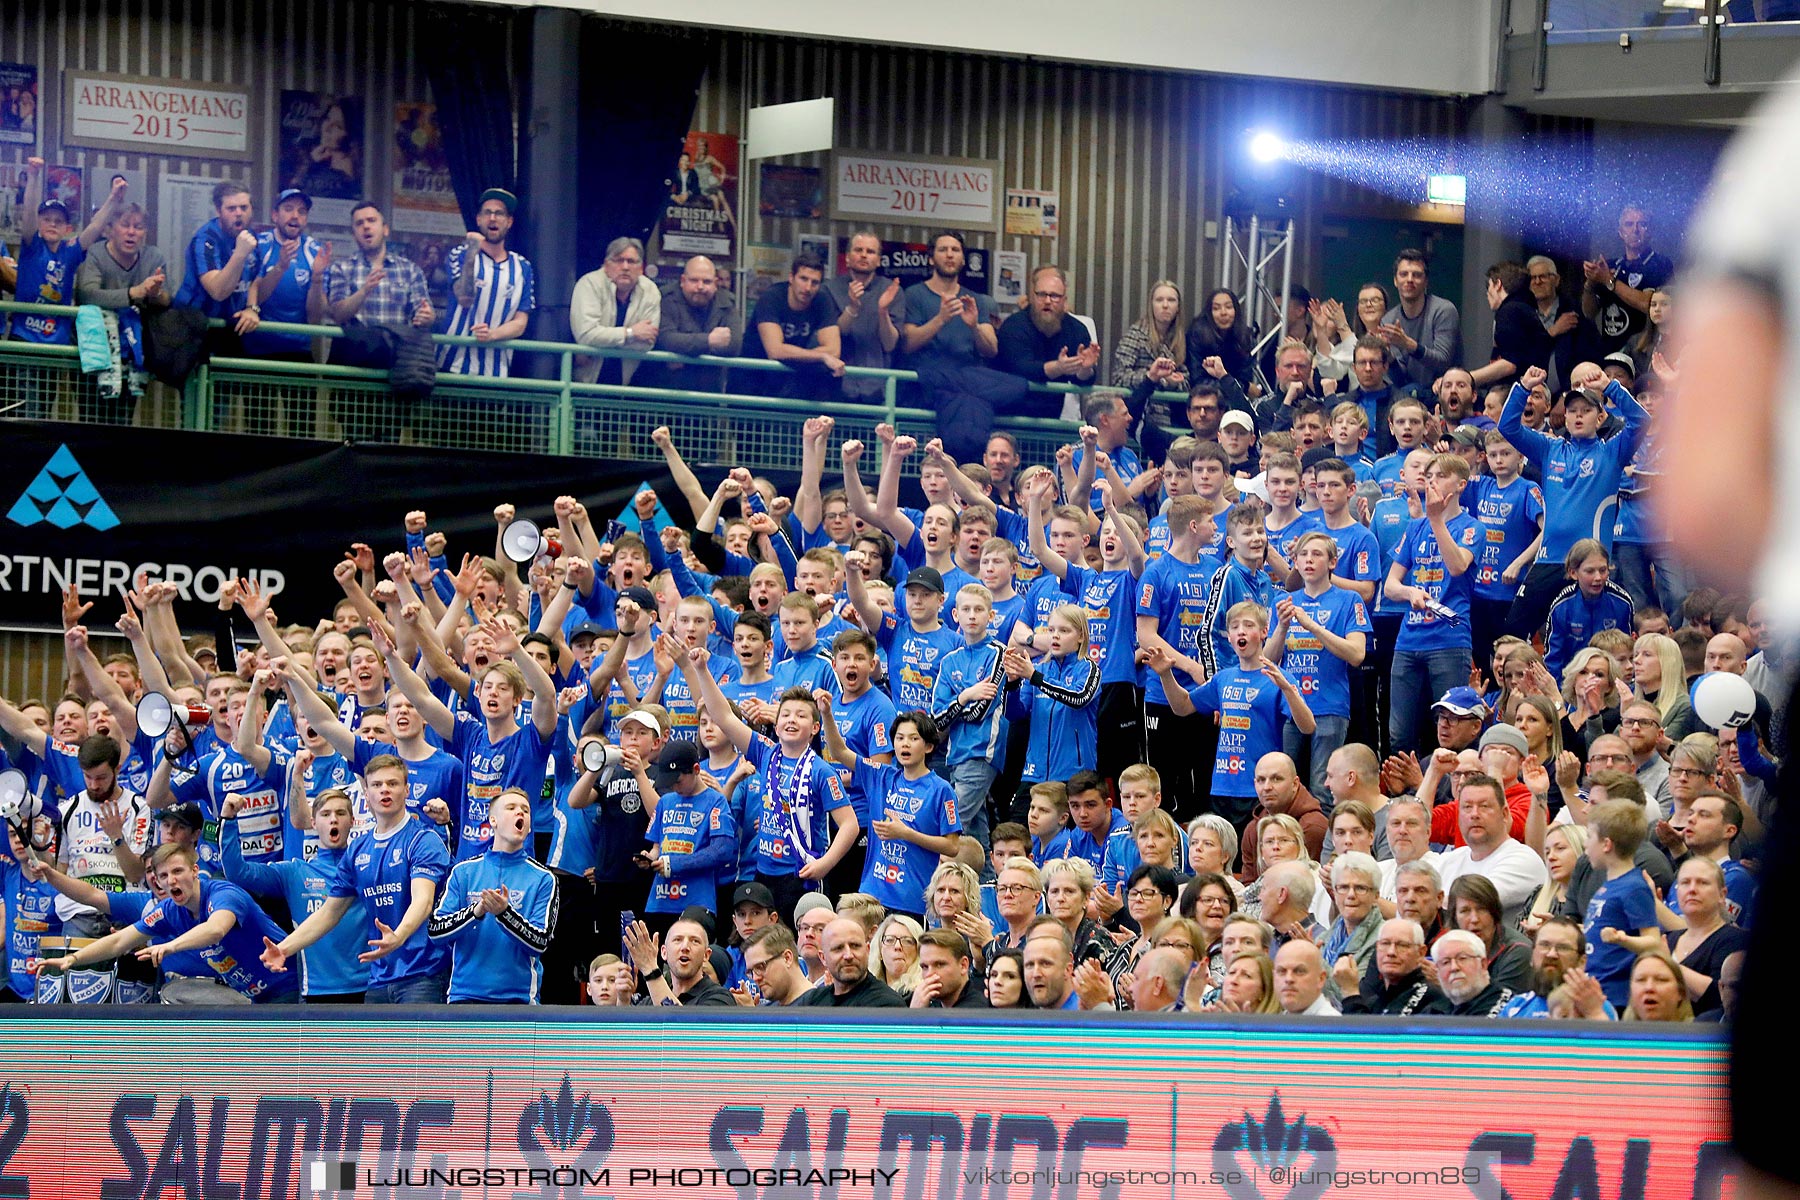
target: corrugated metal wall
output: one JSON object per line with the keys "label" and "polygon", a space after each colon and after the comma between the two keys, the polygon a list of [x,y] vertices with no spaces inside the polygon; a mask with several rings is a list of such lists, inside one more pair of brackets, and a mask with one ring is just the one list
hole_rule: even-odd
{"label": "corrugated metal wall", "polygon": [[[1219,245],[1205,237],[1205,222],[1219,220],[1230,179],[1228,164],[1248,129],[1265,125],[1308,140],[1455,139],[1463,128],[1464,102],[1454,99],[1237,79],[1123,70],[749,35],[723,37],[702,91],[694,128],[740,133],[744,108],[835,95],[840,147],[1001,159],[1004,186],[1060,192],[1062,237],[1052,238],[973,234],[971,245],[1025,251],[1031,264],[1058,263],[1071,273],[1072,309],[1094,317],[1109,347],[1143,311],[1150,283],[1165,276],[1180,282],[1191,305],[1218,277]],[[1393,210],[1397,202],[1332,176],[1301,173],[1297,209],[1302,223],[1293,279],[1307,283],[1317,250],[1316,227],[1323,216]],[[764,218],[751,211],[749,240],[791,246],[799,233],[849,233],[848,225]],[[881,226],[878,231],[897,241],[925,241],[933,226]],[[782,161],[829,167],[829,155],[820,153]]]}
{"label": "corrugated metal wall", "polygon": [[[0,59],[38,65],[42,118],[40,146],[60,147],[63,115],[62,72],[70,69],[248,85],[253,102],[251,144],[259,159],[254,163],[68,148],[51,156],[53,164],[147,171],[148,206],[152,207],[163,174],[247,179],[260,207],[273,193],[279,94],[284,88],[325,91],[361,97],[368,115],[364,177],[373,195],[386,197],[392,177],[393,103],[430,99],[422,71],[415,62],[413,21],[408,6],[378,2],[242,3],[235,0],[7,0],[0,8]],[[19,156],[17,147],[7,147],[9,161]]]}

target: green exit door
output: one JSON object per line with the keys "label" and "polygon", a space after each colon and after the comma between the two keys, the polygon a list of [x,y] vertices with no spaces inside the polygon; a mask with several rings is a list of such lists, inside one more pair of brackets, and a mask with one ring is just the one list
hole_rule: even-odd
{"label": "green exit door", "polygon": [[1321,222],[1323,295],[1341,300],[1348,315],[1354,319],[1356,291],[1366,282],[1379,282],[1386,288],[1393,303],[1393,262],[1399,251],[1409,248],[1424,249],[1428,259],[1431,291],[1455,299],[1461,295],[1463,262],[1463,230],[1462,225],[1382,218],[1330,217]]}

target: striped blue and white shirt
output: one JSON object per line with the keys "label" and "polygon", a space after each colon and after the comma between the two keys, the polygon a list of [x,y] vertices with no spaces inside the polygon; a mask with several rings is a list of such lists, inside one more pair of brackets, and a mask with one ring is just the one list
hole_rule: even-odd
{"label": "striped blue and white shirt", "polygon": [[[498,263],[485,253],[476,253],[474,300],[468,306],[458,300],[446,333],[456,336],[471,336],[477,323],[497,327],[520,312],[535,309],[535,274],[531,263],[522,255],[509,251],[506,258]],[[445,346],[440,349],[440,370],[467,375],[507,377],[513,352],[503,342],[477,346]],[[455,246],[446,260],[453,295],[467,260],[468,244]]]}

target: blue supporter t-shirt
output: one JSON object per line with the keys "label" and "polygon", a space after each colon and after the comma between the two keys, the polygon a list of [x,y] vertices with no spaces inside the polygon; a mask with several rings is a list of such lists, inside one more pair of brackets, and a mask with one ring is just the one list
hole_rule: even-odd
{"label": "blue supporter t-shirt", "polygon": [[[1460,574],[1452,574],[1445,564],[1436,535],[1428,518],[1422,517],[1412,521],[1396,552],[1395,562],[1406,570],[1404,583],[1424,589],[1434,599],[1457,615],[1456,622],[1408,605],[1396,643],[1396,651],[1417,652],[1473,647],[1469,619],[1474,564]],[[1479,548],[1482,525],[1466,513],[1459,513],[1445,522],[1447,532],[1462,548],[1473,555]]]}
{"label": "blue supporter t-shirt", "polygon": [[1644,929],[1658,926],[1654,895],[1639,870],[1634,867],[1621,877],[1606,880],[1589,900],[1584,921],[1587,961],[1585,970],[1602,988],[1608,1001],[1622,1009],[1629,1003],[1630,976],[1638,955],[1626,946],[1607,943],[1602,936],[1602,930],[1609,928],[1622,930],[1634,936]]}
{"label": "blue supporter t-shirt", "polygon": [[1206,683],[1187,692],[1200,714],[1218,713],[1220,730],[1211,787],[1213,796],[1246,797],[1255,796],[1254,779],[1255,765],[1264,755],[1281,749],[1283,725],[1293,714],[1285,696],[1273,680],[1258,671],[1246,670],[1234,663],[1217,671]]}
{"label": "blue supporter t-shirt", "polygon": [[[1306,630],[1296,621],[1289,625],[1281,667],[1292,678],[1315,716],[1352,716],[1350,665],[1327,648],[1321,638]],[[1286,597],[1329,632],[1341,636],[1360,632],[1366,639],[1374,633],[1365,605],[1353,591],[1333,585],[1314,598],[1301,589],[1288,593]],[[1270,618],[1271,635],[1279,619],[1272,611]]]}

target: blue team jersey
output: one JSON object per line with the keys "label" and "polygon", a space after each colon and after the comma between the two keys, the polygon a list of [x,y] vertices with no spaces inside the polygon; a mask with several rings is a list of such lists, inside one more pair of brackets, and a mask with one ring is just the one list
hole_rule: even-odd
{"label": "blue team jersey", "polygon": [[1224,558],[1209,582],[1202,636],[1199,645],[1199,660],[1209,675],[1238,660],[1227,626],[1230,610],[1241,601],[1252,601],[1267,610],[1272,607],[1276,592],[1273,579],[1264,568],[1248,568],[1233,556]]}
{"label": "blue team jersey", "polygon": [[[316,239],[302,232],[299,251],[260,306],[262,320],[301,324],[308,323],[307,297],[313,281],[315,259],[322,246]],[[245,336],[243,342],[246,353],[252,356],[282,353],[308,353],[311,348],[311,338],[304,335],[266,332],[259,329]],[[245,272],[254,278],[271,273],[276,267],[283,247],[273,229],[258,234],[257,250]]]}
{"label": "blue team jersey", "polygon": [[1272,513],[1265,519],[1265,526],[1268,536],[1268,543],[1283,559],[1291,564],[1294,545],[1306,534],[1321,528],[1321,521],[1317,512],[1299,511],[1291,522],[1278,528],[1273,523]]}
{"label": "blue team jersey", "polygon": [[772,876],[797,874],[802,866],[823,856],[832,840],[832,811],[849,806],[838,773],[822,758],[810,751],[798,758],[788,757],[772,739],[757,734],[752,739],[744,755],[763,777],[763,803],[759,816],[756,861],[757,873]]}
{"label": "blue team jersey", "polygon": [[945,655],[963,644],[963,638],[956,630],[940,622],[937,628],[929,632],[919,632],[910,619],[885,612],[875,634],[878,645],[885,655],[887,687],[898,711],[929,710],[940,664]]}
{"label": "blue team jersey", "polygon": [[[1445,565],[1437,537],[1428,518],[1421,517],[1411,523],[1396,553],[1395,562],[1405,570],[1404,583],[1424,589],[1430,597],[1458,615],[1456,622],[1408,605],[1396,643],[1397,651],[1426,652],[1442,649],[1473,648],[1469,620],[1473,565],[1460,574],[1452,574]],[[1459,513],[1445,522],[1447,532],[1462,548],[1472,554],[1478,551],[1482,525],[1466,513]]]}
{"label": "blue team jersey", "polygon": [[[871,687],[853,701],[846,701],[839,695],[833,706],[832,715],[846,746],[861,758],[892,753],[891,728],[898,711],[887,696]],[[862,828],[866,829],[870,818],[869,798],[856,786],[849,770],[838,767],[846,792]]]}
{"label": "blue team jersey", "polygon": [[[521,851],[503,852],[490,848],[477,859],[464,860],[451,868],[428,931],[431,943],[451,948],[451,972],[447,1001],[516,1002],[537,1003],[542,975],[541,956],[548,947],[557,917],[557,888],[553,874]],[[496,888],[506,891],[510,908],[496,915],[478,916],[479,894]]]}
{"label": "blue team jersey", "polygon": [[691,798],[672,791],[662,794],[647,832],[647,842],[658,847],[662,857],[670,863],[671,875],[653,874],[647,909],[650,913],[679,913],[691,905],[699,905],[711,912],[716,911],[718,883],[728,866],[735,870],[739,848],[736,820],[729,803],[717,790],[707,788]]}
{"label": "blue team jersey", "polygon": [[1126,569],[1098,571],[1070,564],[1063,579],[1060,598],[1073,601],[1087,612],[1089,620],[1089,657],[1100,665],[1102,684],[1138,682],[1139,670],[1135,661],[1136,631],[1133,603],[1141,578]]}
{"label": "blue team jersey", "polygon": [[772,704],[779,693],[777,684],[772,675],[769,679],[756,683],[745,682],[740,675],[719,685],[722,693],[727,699],[740,704],[746,699],[754,699],[761,702]]}
{"label": "blue team jersey", "polygon": [[[53,251],[41,236],[34,235],[23,243],[19,257],[15,296],[18,302],[53,305],[73,305],[75,301],[75,276],[87,253],[76,233],[72,230]],[[12,317],[11,338],[34,343],[73,344],[75,322],[71,317],[20,313]]]}
{"label": "blue team jersey", "polygon": [[1484,475],[1472,480],[1463,504],[1482,526],[1482,539],[1471,570],[1474,574],[1473,593],[1478,598],[1497,601],[1510,599],[1516,590],[1517,580],[1509,584],[1502,579],[1505,570],[1537,536],[1540,520],[1545,511],[1542,490],[1522,475],[1503,487],[1492,476]]}
{"label": "blue team jersey", "polygon": [[[908,779],[901,768],[859,758],[853,774],[854,785],[868,796],[878,820],[897,818],[908,827],[927,836],[942,837],[962,832],[957,812],[955,792],[947,782],[928,770],[917,779]],[[919,915],[926,910],[926,889],[940,856],[908,841],[883,838],[871,828],[859,890],[873,896],[889,910]]]}
{"label": "blue team jersey", "polygon": [[1336,577],[1357,582],[1371,582],[1375,584],[1378,597],[1384,568],[1380,543],[1369,529],[1353,520],[1341,528],[1330,528],[1321,514],[1317,528],[1332,538],[1338,549],[1339,558],[1331,573]]}
{"label": "blue team jersey", "polygon": [[[242,800],[237,817],[241,853],[247,861],[262,863],[279,861],[285,857],[285,831],[289,825],[286,812],[287,758],[272,750],[270,771],[267,775],[259,774],[251,763],[231,747],[227,746],[210,759],[200,775],[209,800],[205,813],[209,819],[217,819],[227,796],[237,796]],[[215,871],[220,870],[217,861],[202,864]]]}
{"label": "blue team jersey", "polygon": [[[615,679],[605,694],[604,704],[607,715],[603,732],[608,741],[614,744],[618,742],[618,722],[636,706],[627,700],[623,689]],[[653,652],[647,651],[638,657],[627,659],[621,669],[622,674],[630,679],[637,694],[642,697],[650,691],[656,672]],[[593,691],[592,676],[590,671],[589,688]],[[595,668],[601,660],[595,658]]]}
{"label": "blue team jersey", "polygon": [[[1108,452],[1117,475],[1129,485],[1143,470],[1138,454],[1130,446],[1122,446]],[[1096,477],[1090,493],[1090,509],[1096,516],[1104,513],[1104,480],[1096,468]],[[1079,475],[1085,458],[1085,445],[1077,444],[1071,468]],[[1126,503],[1122,497],[1119,504]]]}
{"label": "blue team jersey", "polygon": [[1153,561],[1165,553],[1171,539],[1171,533],[1166,515],[1158,515],[1149,522],[1144,542],[1144,551],[1148,560]]}
{"label": "blue team jersey", "polygon": [[190,241],[185,252],[183,278],[173,302],[176,307],[198,308],[210,318],[232,318],[249,303],[250,287],[257,277],[257,259],[252,255],[246,262],[234,291],[225,300],[214,300],[203,287],[202,276],[206,273],[223,269],[235,252],[236,235],[225,233],[218,217],[204,223]]}
{"label": "blue team jersey", "polygon": [[1068,857],[1071,829],[1065,828],[1055,833],[1047,842],[1033,834],[1031,845],[1031,858],[1040,867],[1050,859]]}
{"label": "blue team jersey", "polygon": [[[408,790],[407,807],[409,812],[422,817],[425,804],[434,799],[443,800],[453,815],[458,812],[466,789],[466,776],[463,762],[447,751],[435,748],[425,759],[406,761]],[[351,765],[356,775],[363,775],[373,757],[386,754],[401,756],[395,747],[359,738],[354,743]],[[427,820],[427,825],[436,828],[435,823]],[[449,836],[446,829],[442,836]]]}
{"label": "blue team jersey", "polygon": [[56,912],[55,902],[58,894],[48,882],[29,880],[9,853],[0,852],[0,898],[4,903],[7,956],[7,979],[14,993],[22,999],[30,1000],[36,992],[36,977],[29,968],[30,961],[40,957],[41,938],[61,932],[61,921]]}
{"label": "blue team jersey", "polygon": [[1248,797],[1256,795],[1253,781],[1256,764],[1264,755],[1282,749],[1283,726],[1293,715],[1286,697],[1274,681],[1256,670],[1247,670],[1235,662],[1212,675],[1205,684],[1187,692],[1200,714],[1218,713],[1220,730],[1211,786],[1213,796]]}
{"label": "blue team jersey", "polygon": [[[1103,863],[1099,872],[1099,882],[1112,891],[1116,891],[1141,864],[1141,856],[1135,838],[1135,833],[1127,819],[1123,825],[1117,823],[1105,842]],[[1181,829],[1178,823],[1179,839],[1176,862],[1184,865],[1188,860],[1188,843],[1186,831]]]}
{"label": "blue team jersey", "polygon": [[236,923],[218,942],[197,952],[219,981],[255,1002],[291,1001],[298,985],[292,974],[271,972],[261,961],[265,938],[278,943],[287,935],[241,887],[224,880],[202,878],[199,889],[200,911],[198,916],[169,898],[150,907],[133,927],[156,944],[172,941],[221,912],[231,912]]}
{"label": "blue team jersey", "polygon": [[[1147,567],[1139,582],[1135,615],[1155,617],[1159,635],[1176,653],[1198,659],[1200,654],[1201,636],[1207,613],[1209,582],[1219,566],[1217,559],[1203,552],[1195,563],[1186,563],[1170,554],[1163,555]],[[1145,703],[1168,704],[1160,678],[1150,672],[1145,679]]]}
{"label": "blue team jersey", "polygon": [[[295,824],[287,800],[291,780],[292,760],[284,753],[276,753],[272,747],[271,766],[265,777],[283,800],[282,860],[310,860],[318,851],[317,833],[310,827],[302,828]],[[346,790],[352,797],[353,816],[367,820],[366,808],[361,805],[361,786],[356,773],[341,756],[333,753],[315,758],[306,769],[302,782],[307,799],[313,800],[324,791],[334,788]],[[230,854],[222,849],[227,863]]]}
{"label": "blue team jersey", "polygon": [[1657,432],[1646,433],[1631,460],[1632,474],[1622,479],[1619,491],[1617,517],[1614,528],[1614,543],[1633,544],[1657,544],[1669,541],[1669,535],[1653,503],[1649,500],[1642,481],[1663,475],[1663,443]]}
{"label": "blue team jersey", "polygon": [[[457,336],[473,336],[475,324],[498,327],[519,313],[535,310],[535,273],[531,263],[523,255],[507,250],[504,259],[497,262],[482,249],[475,252],[472,300],[467,306],[457,297],[446,333]],[[508,375],[512,351],[506,342],[472,346],[446,346],[439,348],[440,370],[455,374],[502,377]],[[456,285],[469,263],[469,247],[466,242],[453,248],[446,258],[446,268],[454,298]]]}
{"label": "blue team jersey", "polygon": [[[339,869],[345,850],[318,849],[306,859],[264,864],[248,863],[237,849],[237,836],[232,822],[225,823],[224,870],[227,879],[257,896],[282,895],[296,926],[323,906],[329,897],[330,884]],[[300,985],[303,996],[349,994],[364,991],[368,987],[369,967],[357,959],[368,947],[361,902],[357,901],[331,931],[300,954]]]}
{"label": "blue team jersey", "polygon": [[1395,496],[1406,457],[1418,446],[1410,449],[1398,449],[1393,453],[1376,459],[1369,471],[1368,477],[1379,483],[1384,498]]}
{"label": "blue team jersey", "polygon": [[[1005,748],[1003,645],[992,640],[971,645],[966,642],[944,657],[934,691],[931,710],[943,736],[946,762],[952,766],[975,758],[999,765]],[[960,694],[986,679],[995,679],[998,690],[991,700],[962,704]]]}
{"label": "blue team jersey", "polygon": [[1084,858],[1093,866],[1097,878],[1102,873],[1107,845],[1120,833],[1130,836],[1130,823],[1117,808],[1109,808],[1109,826],[1104,835],[1097,837],[1078,826],[1067,829],[1060,853],[1056,853],[1054,840],[1047,858]]}
{"label": "blue team jersey", "polygon": [[[416,817],[409,815],[399,827],[385,836],[373,829],[352,839],[329,884],[329,896],[361,898],[365,917],[365,940],[381,936],[374,923],[379,920],[390,928],[399,928],[411,903],[411,882],[418,879],[428,880],[440,888],[450,868],[449,852],[441,837]],[[435,974],[445,968],[444,950],[431,942],[427,928],[423,924],[403,946],[371,964],[369,985],[378,986],[413,977]]]}
{"label": "blue team jersey", "polygon": [[[1295,623],[1289,625],[1281,667],[1295,683],[1314,715],[1352,716],[1350,665],[1327,648],[1321,639]],[[1301,589],[1286,594],[1289,599],[1329,632],[1341,636],[1359,632],[1367,638],[1374,632],[1365,606],[1355,592],[1333,585],[1314,598]],[[1278,620],[1271,612],[1270,633]]]}
{"label": "blue team jersey", "polygon": [[[691,693],[686,673],[678,670],[673,672],[665,685],[661,702],[670,715],[669,736],[691,741],[698,741],[697,701]],[[735,659],[716,654],[710,654],[706,670],[715,683],[722,685],[741,673],[741,668]]]}
{"label": "blue team jersey", "polygon": [[835,672],[830,655],[816,645],[809,649],[792,653],[789,657],[777,662],[771,673],[774,694],[778,697],[789,688],[799,686],[810,692],[822,688],[835,692],[837,688]]}
{"label": "blue team jersey", "polygon": [[1606,880],[1588,901],[1584,922],[1587,962],[1584,970],[1602,987],[1608,1001],[1621,1009],[1629,1002],[1630,976],[1638,955],[1626,946],[1607,943],[1601,935],[1605,928],[1619,929],[1635,937],[1644,929],[1658,927],[1654,895],[1639,870],[1634,867],[1621,877]]}
{"label": "blue team jersey", "polygon": [[492,836],[488,806],[504,791],[513,787],[524,791],[537,809],[550,753],[550,741],[532,724],[526,723],[499,742],[491,741],[485,720],[467,712],[457,714],[452,751],[464,766],[466,781],[462,806],[452,805],[458,833],[457,859],[465,860],[483,853]]}
{"label": "blue team jersey", "polygon": [[[1377,542],[1380,553],[1380,568],[1378,580],[1385,580],[1413,519],[1407,499],[1403,495],[1380,500],[1372,507],[1370,529]],[[1376,594],[1376,612],[1396,612],[1407,607],[1386,598],[1384,582],[1378,584]]]}

